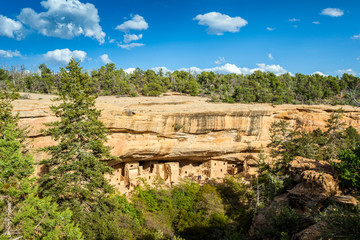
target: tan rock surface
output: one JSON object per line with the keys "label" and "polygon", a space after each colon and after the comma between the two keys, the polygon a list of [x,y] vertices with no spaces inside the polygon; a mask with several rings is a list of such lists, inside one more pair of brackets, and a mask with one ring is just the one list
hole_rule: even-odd
{"label": "tan rock surface", "polygon": [[[113,96],[99,97],[97,101],[97,107],[103,111],[101,119],[112,133],[109,137],[108,144],[113,148],[111,152],[126,162],[144,160],[176,160],[205,161],[210,160],[241,161],[252,161],[257,158],[258,152],[270,142],[269,129],[272,122],[283,119],[308,130],[325,127],[325,120],[329,118],[330,114],[341,107],[337,106],[316,105],[312,106],[302,105],[285,105],[273,106],[269,104],[239,104],[209,103],[206,98],[178,95],[174,96],[150,97],[138,97],[134,98],[124,97],[117,98]],[[44,123],[55,120],[49,109],[53,95],[30,94],[30,99],[18,100],[14,103],[15,111],[20,112],[21,124],[30,126],[30,138],[35,149],[54,143],[48,136],[43,136],[40,131],[44,127]],[[345,112],[344,122],[348,125],[352,125],[356,128],[360,128],[360,109],[349,106],[342,106]],[[37,159],[44,156],[39,153],[35,153]]]}
{"label": "tan rock surface", "polygon": [[318,161],[310,159],[300,157],[296,157],[293,161],[289,162],[287,169],[291,176],[294,181],[299,182],[293,189],[289,190],[289,199],[291,199],[292,203],[296,205],[301,208],[319,208],[324,201],[330,197],[334,196],[339,192],[339,188],[338,183],[334,176],[334,170],[331,164],[327,162],[323,161]]}

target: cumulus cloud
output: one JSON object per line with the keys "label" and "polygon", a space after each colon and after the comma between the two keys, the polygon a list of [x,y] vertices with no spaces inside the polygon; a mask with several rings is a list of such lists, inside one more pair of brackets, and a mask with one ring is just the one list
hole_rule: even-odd
{"label": "cumulus cloud", "polygon": [[350,38],[354,39],[360,39],[360,34],[356,35],[355,35]]}
{"label": "cumulus cloud", "polygon": [[123,71],[128,74],[131,74],[137,69],[133,68],[128,68]]}
{"label": "cumulus cloud", "polygon": [[345,73],[350,74],[356,76],[357,75],[355,71],[351,69],[343,69],[335,71],[339,74],[344,74]]}
{"label": "cumulus cloud", "polygon": [[118,44],[118,46],[124,49],[130,50],[131,49],[137,47],[141,47],[146,45],[142,43],[131,43],[129,44]]}
{"label": "cumulus cloud", "polygon": [[100,44],[104,43],[106,34],[102,30],[101,26],[99,24],[100,21],[98,11],[93,4],[89,3],[84,4],[77,0],[49,0],[41,2],[42,7],[46,9],[46,12],[36,13],[32,8],[23,8],[18,18],[23,24],[28,26],[31,28],[36,30],[41,34],[45,36],[57,37],[65,39],[71,39],[77,36],[83,35],[87,37],[95,38]]}
{"label": "cumulus cloud", "polygon": [[208,72],[212,71],[216,73],[229,74],[229,73],[242,74],[251,74],[256,71],[268,72],[272,72],[277,75],[288,73],[288,71],[287,71],[279,65],[256,64],[257,66],[258,67],[254,68],[239,67],[234,64],[226,63],[226,64],[212,68],[208,68],[202,69],[196,67],[184,68],[179,69],[181,72],[181,70],[190,72],[196,74],[198,74],[204,71]]}
{"label": "cumulus cloud", "polygon": [[131,30],[136,30],[141,31],[139,30],[144,30],[148,29],[149,25],[148,24],[143,17],[137,14],[133,16],[131,20],[126,21],[120,25],[118,25],[115,29],[125,32]]}
{"label": "cumulus cloud", "polygon": [[203,15],[199,14],[193,19],[199,21],[198,23],[199,25],[203,25],[208,27],[207,32],[208,34],[223,35],[225,31],[226,32],[233,32],[231,33],[239,32],[241,27],[243,27],[249,23],[244,19],[240,17],[231,17],[227,15],[219,13],[220,12],[211,12]]}
{"label": "cumulus cloud", "polygon": [[317,74],[321,76],[329,76],[325,74],[320,71],[314,71],[316,72],[312,73],[312,75],[316,75]]}
{"label": "cumulus cloud", "polygon": [[107,64],[112,62],[113,61],[109,58],[108,54],[104,54],[100,56],[100,57],[104,64]]}
{"label": "cumulus cloud", "polygon": [[257,70],[263,71],[264,72],[268,72],[266,71],[272,72],[278,75],[284,74],[288,72],[289,71],[287,71],[279,65],[271,65],[261,64],[257,64],[258,68],[252,69],[256,71]]}
{"label": "cumulus cloud", "polygon": [[323,15],[329,16],[332,17],[339,17],[344,15],[344,11],[338,8],[326,8],[322,10],[320,14]]}
{"label": "cumulus cloud", "polygon": [[223,57],[219,57],[218,60],[215,61],[215,64],[219,65],[226,62],[225,58]]}
{"label": "cumulus cloud", "polygon": [[87,53],[83,51],[77,50],[71,51],[67,48],[65,49],[57,49],[52,51],[48,51],[47,53],[43,55],[46,60],[60,64],[66,64],[70,61],[72,57],[81,61],[84,61],[86,57]]}
{"label": "cumulus cloud", "polygon": [[157,73],[161,72],[160,71],[161,69],[163,73],[172,72],[172,70],[167,69],[169,68],[163,67],[155,67],[150,69],[153,70]]}
{"label": "cumulus cloud", "polygon": [[275,29],[276,28],[267,27],[266,29],[269,31],[274,31]]}
{"label": "cumulus cloud", "polygon": [[301,20],[296,18],[292,18],[287,21],[292,22],[299,22]]}
{"label": "cumulus cloud", "polygon": [[142,39],[143,35],[142,34],[136,35],[138,34],[125,34],[124,37],[124,41],[125,43],[129,43],[133,41],[136,41]]}
{"label": "cumulus cloud", "polygon": [[311,22],[316,25],[317,25],[321,23],[318,21],[313,21],[315,22]]}
{"label": "cumulus cloud", "polygon": [[0,48],[0,58],[7,58],[20,57],[22,56],[20,52],[16,50],[15,51],[9,50],[1,50]]}
{"label": "cumulus cloud", "polygon": [[24,28],[21,22],[13,20],[2,15],[0,15],[0,36],[3,36],[11,38],[15,38],[18,40],[19,40],[24,37],[23,32]]}
{"label": "cumulus cloud", "polygon": [[268,57],[270,60],[274,60],[274,58],[270,52],[268,55]]}

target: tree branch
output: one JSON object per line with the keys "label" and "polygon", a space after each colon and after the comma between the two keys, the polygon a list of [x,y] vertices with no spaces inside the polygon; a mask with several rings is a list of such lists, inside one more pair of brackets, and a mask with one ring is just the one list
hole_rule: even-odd
{"label": "tree branch", "polygon": [[35,226],[34,231],[34,233],[41,224],[47,214],[45,211],[44,214],[38,224]]}

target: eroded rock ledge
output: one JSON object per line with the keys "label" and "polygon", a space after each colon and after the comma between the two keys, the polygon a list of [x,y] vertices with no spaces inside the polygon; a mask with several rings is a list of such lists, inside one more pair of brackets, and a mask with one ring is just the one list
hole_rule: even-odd
{"label": "eroded rock ledge", "polygon": [[[183,96],[174,96],[150,97],[139,97],[135,98],[110,96],[97,98],[97,107],[102,110],[102,120],[111,133],[107,142],[112,148],[112,153],[122,159],[122,163],[115,162],[109,163],[119,172],[112,177],[113,184],[130,186],[139,177],[152,177],[156,176],[166,178],[169,184],[177,181],[183,177],[191,177],[198,180],[204,180],[208,178],[220,178],[226,175],[244,171],[248,174],[254,174],[256,161],[260,151],[266,147],[270,140],[269,131],[270,126],[273,121],[284,120],[291,122],[292,126],[302,127],[307,130],[312,130],[319,127],[323,129],[330,114],[341,107],[337,106],[313,105],[282,105],[276,106],[269,104],[239,104],[209,103],[206,98]],[[21,124],[30,126],[30,136],[34,149],[54,143],[50,137],[41,135],[40,129],[44,128],[44,123],[56,120],[48,108],[52,103],[50,99],[54,97],[50,95],[31,94],[29,99],[19,100],[14,103],[15,111],[20,112]],[[352,125],[356,128],[360,127],[360,109],[350,106],[342,106],[345,112],[344,121],[347,125]],[[33,152],[37,159],[44,157],[42,153]],[[224,168],[214,168],[214,163],[223,164]]]}

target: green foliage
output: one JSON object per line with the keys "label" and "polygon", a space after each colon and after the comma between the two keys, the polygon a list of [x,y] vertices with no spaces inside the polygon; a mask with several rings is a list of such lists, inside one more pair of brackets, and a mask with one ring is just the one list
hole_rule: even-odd
{"label": "green foliage", "polygon": [[293,239],[295,234],[301,230],[304,229],[314,223],[313,219],[299,213],[295,210],[287,206],[276,208],[269,208],[265,213],[265,217],[268,223],[254,233],[254,239],[267,239],[271,240],[272,239],[276,240],[281,239],[288,240]]}
{"label": "green foliage", "polygon": [[183,125],[181,124],[175,123],[173,126],[175,131],[178,131],[183,128]]}
{"label": "green foliage", "polygon": [[299,156],[316,160],[327,160],[336,159],[340,151],[345,149],[352,148],[358,144],[359,144],[360,136],[356,130],[351,127],[344,129],[344,124],[341,120],[342,116],[342,108],[340,110],[333,112],[327,122],[326,128],[324,132],[319,129],[317,129],[311,132],[307,132],[297,129],[294,130],[286,121],[273,122],[270,129],[271,143],[267,146],[272,148],[272,157],[278,157],[279,161],[277,162],[279,170],[284,170],[285,165],[290,161],[294,159],[294,157]]}
{"label": "green foliage", "polygon": [[0,69],[0,88],[6,89],[8,86],[10,82],[11,78],[8,72],[9,71],[3,70],[5,69]]}
{"label": "green foliage", "polygon": [[359,144],[360,146],[360,135],[357,130],[354,127],[350,126],[345,130],[345,132],[346,144],[348,148],[353,149],[355,149]]}
{"label": "green foliage", "polygon": [[136,206],[140,209],[145,212],[151,212],[164,211],[166,210],[171,211],[173,208],[171,199],[169,194],[166,190],[153,188],[149,185],[145,185],[145,189],[139,187],[135,189],[133,200]]}
{"label": "green foliage", "polygon": [[73,217],[74,221],[78,223],[83,233],[85,239],[120,239],[124,240],[137,239],[141,238],[147,232],[143,228],[143,220],[140,212],[136,209],[134,204],[130,203],[122,196],[115,195],[108,198],[100,199],[97,205],[93,207],[92,211],[86,211],[80,206],[74,207],[74,215]]}
{"label": "green foliage", "polygon": [[324,223],[325,226],[323,230],[323,235],[324,239],[357,239],[360,235],[360,211],[358,207],[347,207],[334,205],[330,205],[322,215],[321,219]]}
{"label": "green foliage", "polygon": [[[122,95],[137,96],[141,94],[145,96],[158,96],[166,91],[171,90],[192,95],[206,95],[215,100],[231,103],[235,102],[248,103],[270,103],[279,104],[288,103],[317,104],[321,103],[339,105],[351,103],[357,105],[360,94],[360,78],[345,73],[342,77],[325,76],[297,74],[293,76],[286,74],[277,76],[270,72],[256,71],[250,75],[224,74],[216,74],[212,72],[203,72],[199,74],[194,74],[184,71],[164,72],[160,70],[157,74],[152,70],[144,71],[138,68],[131,73],[125,73],[123,69],[117,69],[115,64],[111,63],[92,71],[89,85],[93,88],[93,92],[102,95]],[[5,84],[10,84],[18,90],[25,92],[55,93],[60,84],[58,75],[51,72],[44,64],[39,66],[40,73],[28,73],[23,67],[20,71],[16,69],[8,70],[0,69],[0,87]]]}
{"label": "green foliage", "polygon": [[286,192],[286,190],[290,188],[291,184],[291,181],[288,175],[284,174],[279,174],[276,169],[274,169],[267,164],[266,170],[261,169],[261,165],[259,175],[254,184],[254,188],[257,190],[258,198],[259,203],[257,204],[261,207],[267,206],[275,197]]}
{"label": "green foliage", "polygon": [[58,210],[57,204],[51,202],[51,198],[46,198],[40,199],[32,194],[26,198],[26,200],[21,203],[12,222],[17,233],[16,235],[26,239],[67,239],[71,240],[78,239],[83,239],[82,234],[79,228],[74,226],[72,219],[72,212],[68,209],[62,211]]}
{"label": "green foliage", "polygon": [[48,125],[50,127],[43,133],[53,137],[58,144],[44,148],[44,151],[50,154],[51,158],[40,162],[49,169],[49,172],[42,177],[40,183],[40,193],[44,196],[52,196],[54,200],[62,206],[65,205],[72,207],[78,204],[83,205],[83,208],[92,207],[101,198],[107,193],[111,193],[113,190],[104,176],[105,173],[112,173],[111,169],[105,165],[103,161],[111,159],[109,148],[103,145],[106,140],[106,130],[102,122],[98,120],[101,112],[95,109],[95,103],[96,95],[93,94],[93,88],[89,87],[90,77],[85,73],[83,73],[79,63],[72,59],[65,69],[61,68],[60,79],[60,85],[58,91],[59,97],[55,100],[62,102],[56,106],[51,106],[51,109],[59,121],[53,122]]}
{"label": "green foliage", "polygon": [[30,192],[31,181],[30,176],[33,172],[32,158],[26,154],[26,149],[23,145],[25,140],[26,133],[25,129],[18,127],[18,115],[13,116],[12,112],[13,108],[11,102],[18,98],[18,94],[4,90],[0,90],[0,169],[1,167],[0,176],[0,196],[2,194],[16,198],[21,198]]}
{"label": "green foliage", "polygon": [[26,136],[26,130],[19,127],[18,124],[19,116],[12,114],[12,101],[18,98],[18,94],[0,89],[0,189],[0,239],[82,239],[82,235],[80,231],[71,221],[71,210],[59,211],[56,203],[52,203],[50,198],[45,198],[41,199],[35,195],[37,191],[34,179],[30,177],[33,173],[33,164],[31,156],[27,154],[26,147],[24,140]]}
{"label": "green foliage", "polygon": [[[186,181],[168,190],[154,188],[146,184],[142,187],[137,188],[132,200],[139,210],[140,208],[145,217],[145,226],[155,234],[159,231],[164,234],[164,238],[170,238],[175,234],[186,239],[222,239],[226,238],[235,239],[241,235],[237,231],[237,219],[229,217],[231,206],[227,205],[223,202],[232,202],[235,200],[225,200],[224,196],[219,191],[216,185],[210,185],[206,184],[202,186],[196,183],[190,181]],[[228,195],[229,198],[237,199],[237,196]],[[152,239],[155,239],[155,235],[150,234]],[[239,199],[236,204],[241,204]],[[247,222],[251,222],[248,218]]]}
{"label": "green foliage", "polygon": [[339,175],[340,185],[345,188],[358,191],[360,190],[360,146],[359,146],[354,149],[347,149],[340,152],[339,157],[340,162],[334,164],[335,169],[338,171]]}

